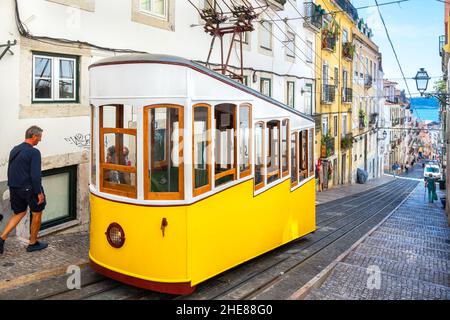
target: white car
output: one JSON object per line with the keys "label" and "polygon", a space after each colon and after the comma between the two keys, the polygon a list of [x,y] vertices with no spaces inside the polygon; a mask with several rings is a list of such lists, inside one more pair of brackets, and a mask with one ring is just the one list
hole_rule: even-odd
{"label": "white car", "polygon": [[427,177],[429,177],[430,174],[432,174],[434,178],[439,180],[442,179],[442,174],[439,165],[433,164],[427,164],[424,169],[424,178]]}

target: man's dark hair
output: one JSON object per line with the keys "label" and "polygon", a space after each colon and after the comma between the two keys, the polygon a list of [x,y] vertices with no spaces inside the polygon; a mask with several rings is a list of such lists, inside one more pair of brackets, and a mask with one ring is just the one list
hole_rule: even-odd
{"label": "man's dark hair", "polygon": [[25,138],[28,139],[29,139],[36,135],[41,135],[43,131],[44,130],[37,126],[32,126],[26,130]]}

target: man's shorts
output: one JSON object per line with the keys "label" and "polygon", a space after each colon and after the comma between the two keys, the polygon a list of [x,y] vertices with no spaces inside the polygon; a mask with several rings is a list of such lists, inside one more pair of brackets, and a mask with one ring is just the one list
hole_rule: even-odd
{"label": "man's shorts", "polygon": [[44,202],[38,205],[38,196],[33,192],[31,188],[10,188],[10,195],[11,209],[13,210],[14,214],[18,214],[26,211],[29,206],[31,212],[41,212],[45,209],[46,201],[44,197]]}

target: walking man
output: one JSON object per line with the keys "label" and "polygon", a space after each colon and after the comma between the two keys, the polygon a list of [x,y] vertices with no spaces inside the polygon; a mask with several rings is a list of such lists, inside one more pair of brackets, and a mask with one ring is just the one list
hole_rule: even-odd
{"label": "walking man", "polygon": [[392,166],[392,170],[394,178],[396,178],[396,172],[398,169],[398,165],[396,161]]}
{"label": "walking man", "polygon": [[41,140],[43,130],[35,125],[26,130],[24,142],[14,147],[10,153],[8,167],[8,184],[10,192],[10,197],[11,207],[14,213],[8,222],[0,237],[0,255],[4,250],[4,244],[9,234],[23,218],[27,213],[28,206],[32,214],[32,218],[29,244],[27,248],[28,252],[45,249],[48,245],[46,243],[37,241],[37,235],[41,225],[42,212],[46,204],[44,191],[41,182],[42,178],[41,169],[41,155],[39,150],[34,148]]}
{"label": "walking man", "polygon": [[429,178],[428,176],[425,180],[425,186],[428,190],[428,201],[429,203],[433,203],[434,200],[438,200],[436,192],[436,184],[435,186],[436,181],[432,174],[429,174]]}

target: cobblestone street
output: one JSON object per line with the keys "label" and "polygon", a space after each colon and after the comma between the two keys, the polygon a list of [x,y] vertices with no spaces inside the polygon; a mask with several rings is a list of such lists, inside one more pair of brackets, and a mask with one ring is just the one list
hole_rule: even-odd
{"label": "cobblestone street", "polygon": [[331,300],[352,299],[379,299],[383,300],[392,299],[414,299],[450,299],[450,231],[447,225],[447,219],[440,203],[428,204],[425,200],[423,184],[419,184],[411,195],[394,213],[360,244],[355,247],[343,260],[338,263],[320,287],[314,289],[306,296],[306,300],[321,299]]}
{"label": "cobblestone street", "polygon": [[73,265],[83,266],[88,264],[89,234],[86,232],[78,232],[80,233],[63,234],[44,237],[42,240],[49,243],[49,247],[45,250],[31,253],[26,252],[26,246],[29,244],[13,237],[8,239],[5,244],[5,251],[0,260],[0,299],[4,298],[2,291],[12,287],[22,285],[50,277],[56,275],[65,274],[68,266]]}

